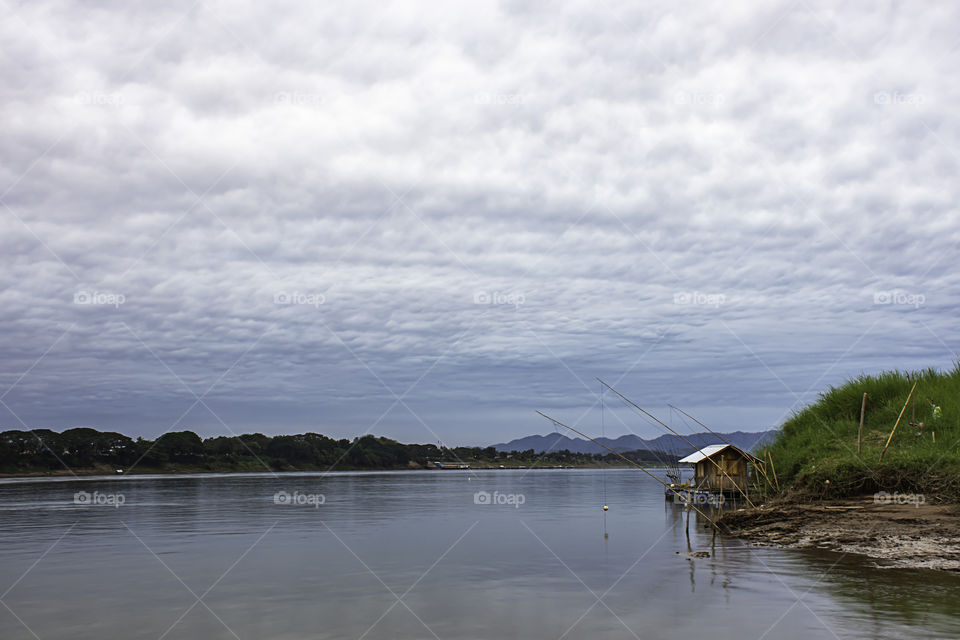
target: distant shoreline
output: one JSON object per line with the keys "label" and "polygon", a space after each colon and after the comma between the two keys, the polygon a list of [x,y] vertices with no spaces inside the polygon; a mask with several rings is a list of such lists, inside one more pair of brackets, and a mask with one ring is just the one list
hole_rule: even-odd
{"label": "distant shoreline", "polygon": [[[70,470],[65,469],[41,471],[7,472],[0,473],[0,479],[5,478],[81,477],[96,476],[123,477],[150,475],[246,474],[253,473],[273,474],[292,473],[327,473],[369,471],[381,472],[386,471],[404,472],[411,471],[432,471],[438,473],[481,471],[538,470],[616,469],[637,469],[634,465],[624,463],[592,464],[559,466],[555,465],[518,465],[502,466],[479,465],[464,469],[441,469],[417,466],[371,468],[366,467],[326,469],[320,468],[286,469],[281,470],[264,468],[248,469],[163,468],[159,469],[144,468],[117,474],[116,469],[104,468],[86,468]],[[643,464],[644,469],[663,469],[671,467],[663,465],[653,465]]]}
{"label": "distant shoreline", "polygon": [[512,468],[619,467],[632,462],[647,465],[674,464],[678,456],[643,450],[601,454],[576,453],[564,450],[537,453],[533,450],[502,452],[492,447],[445,447],[432,444],[407,444],[369,434],[349,440],[336,440],[317,433],[269,436],[260,433],[202,438],[192,431],[167,432],[155,440],[133,439],[117,432],[103,432],[87,427],[76,427],[58,433],[48,429],[0,431],[0,477],[21,476],[114,474],[118,471],[139,473],[219,473],[272,471],[386,470],[420,469],[468,465],[472,468]]}

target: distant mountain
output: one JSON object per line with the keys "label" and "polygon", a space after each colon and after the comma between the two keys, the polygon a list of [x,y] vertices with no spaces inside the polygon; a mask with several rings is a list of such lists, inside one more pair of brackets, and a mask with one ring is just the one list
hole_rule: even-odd
{"label": "distant mountain", "polygon": [[[710,433],[701,433],[686,435],[682,438],[672,434],[667,434],[651,439],[643,439],[635,435],[626,435],[613,439],[600,437],[595,440],[619,452],[645,449],[653,451],[662,451],[680,456],[684,456],[706,445],[722,443],[726,440],[741,449],[748,451],[768,440],[772,440],[777,431],[770,430],[762,432],[746,432],[718,433],[724,440]],[[532,449],[536,452],[567,450],[579,453],[607,453],[608,451],[593,442],[580,438],[570,438],[557,432],[544,435],[533,435],[492,446],[500,451],[524,451]],[[690,446],[684,438],[695,446]]]}

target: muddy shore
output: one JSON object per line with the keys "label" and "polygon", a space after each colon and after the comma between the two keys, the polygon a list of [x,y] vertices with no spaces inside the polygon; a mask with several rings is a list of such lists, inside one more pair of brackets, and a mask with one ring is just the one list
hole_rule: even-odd
{"label": "muddy shore", "polygon": [[960,504],[877,504],[871,496],[857,499],[827,501],[808,504],[796,503],[782,503],[725,513],[718,523],[731,534],[758,544],[801,549],[823,549],[865,556],[877,560],[877,566],[933,569],[960,572]]}

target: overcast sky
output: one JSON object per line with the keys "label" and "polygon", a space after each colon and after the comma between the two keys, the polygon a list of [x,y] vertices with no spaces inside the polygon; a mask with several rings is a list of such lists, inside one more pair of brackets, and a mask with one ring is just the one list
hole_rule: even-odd
{"label": "overcast sky", "polygon": [[[4,2],[0,8],[0,363],[0,428],[93,426],[148,437],[183,428],[209,435],[314,431],[349,438],[368,432],[405,441],[484,445],[553,429],[535,409],[598,435],[598,376],[668,421],[672,402],[718,430],[764,430],[849,376],[892,368],[951,367],[960,349],[957,290],[960,8],[956,3],[835,2],[651,3],[218,3]],[[663,433],[606,398],[605,435]]]}

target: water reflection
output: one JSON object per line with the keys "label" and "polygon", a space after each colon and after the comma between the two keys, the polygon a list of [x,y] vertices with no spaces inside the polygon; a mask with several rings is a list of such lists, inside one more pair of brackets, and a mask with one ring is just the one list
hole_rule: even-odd
{"label": "water reflection", "polygon": [[[0,482],[0,592],[14,585],[3,599],[21,620],[0,607],[0,637],[13,639],[38,637],[215,638],[331,638],[476,637],[571,638],[618,637],[671,638],[684,634],[736,637],[808,638],[835,635],[853,638],[950,636],[960,617],[956,607],[960,579],[954,575],[877,569],[853,558],[754,547],[713,533],[694,511],[688,533],[682,506],[664,503],[661,487],[637,472],[545,471],[307,474],[91,479],[49,482]],[[87,508],[72,501],[77,491],[123,493],[127,501],[119,508]],[[277,491],[324,495],[323,505],[310,507],[275,503]],[[482,503],[477,494],[524,495],[523,505]],[[611,510],[601,511],[604,493]]]}

